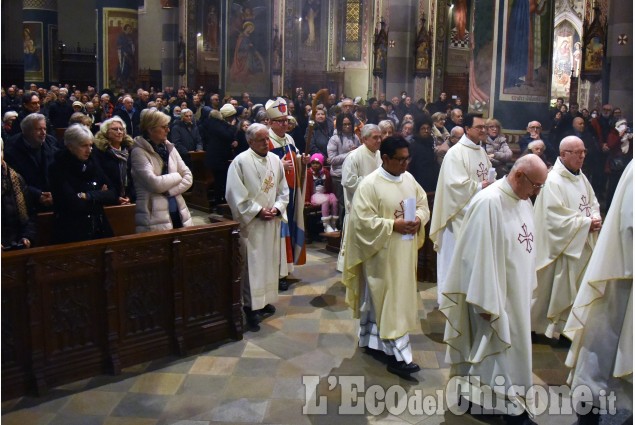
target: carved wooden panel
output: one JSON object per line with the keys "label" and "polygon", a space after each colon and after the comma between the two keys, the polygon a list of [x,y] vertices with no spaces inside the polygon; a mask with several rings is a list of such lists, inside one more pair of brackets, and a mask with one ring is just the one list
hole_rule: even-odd
{"label": "carved wooden panel", "polygon": [[50,387],[103,373],[119,373],[121,368],[172,354],[186,354],[187,349],[222,341],[229,337],[242,339],[242,322],[236,238],[237,222],[225,221],[221,223],[162,232],[156,232],[2,253],[2,398],[8,399],[23,395],[29,391],[42,394]]}

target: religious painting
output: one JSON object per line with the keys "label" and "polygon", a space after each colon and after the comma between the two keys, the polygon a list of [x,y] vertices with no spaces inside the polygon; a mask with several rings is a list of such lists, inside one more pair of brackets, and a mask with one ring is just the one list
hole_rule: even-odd
{"label": "religious painting", "polygon": [[604,52],[604,45],[600,36],[595,36],[590,39],[588,44],[585,46],[584,67],[584,73],[601,73],[602,71]]}
{"label": "religious painting", "polygon": [[61,60],[61,53],[58,47],[58,27],[53,25],[49,25],[49,44],[48,42],[49,50],[49,81],[54,82],[59,81],[59,64]]}
{"label": "religious painting", "polygon": [[581,47],[580,38],[578,34],[571,23],[565,21],[556,27],[554,35],[553,51],[552,70],[551,99],[562,97],[566,101],[569,99],[571,86],[571,76],[577,77],[579,74],[581,58]]}
{"label": "religious painting", "polygon": [[208,0],[202,3],[201,15],[202,22],[200,27],[202,28],[201,35],[203,39],[203,45],[202,47],[205,52],[210,52],[213,56],[218,57],[219,53],[220,39],[221,34],[220,31],[221,26],[220,13],[221,13],[219,0]]}
{"label": "religious painting", "polygon": [[105,59],[103,63],[104,86],[111,88],[134,90],[138,67],[138,25],[137,10],[113,8],[103,8],[104,21],[103,48]]}
{"label": "religious painting", "polygon": [[431,31],[427,28],[425,15],[422,15],[421,20],[421,26],[419,30],[415,44],[415,70],[414,75],[419,78],[430,77],[431,73],[432,36]]}
{"label": "religious painting", "polygon": [[490,99],[490,94],[492,90],[493,79],[492,70],[497,68],[494,64],[494,45],[495,41],[494,26],[491,22],[496,22],[498,17],[499,9],[498,2],[494,8],[491,3],[479,1],[474,3],[473,20],[473,37],[469,39],[471,53],[469,61],[468,112],[483,114],[486,117],[490,116],[489,109],[491,104]]}
{"label": "religious painting", "polygon": [[40,82],[44,80],[43,45],[43,26],[42,22],[32,22],[28,21],[23,23],[23,46],[24,60],[25,82]]}
{"label": "religious painting", "polygon": [[513,0],[504,2],[500,91],[500,100],[522,102],[536,102],[543,103],[548,101],[550,93],[550,74],[551,55],[550,34],[553,26],[550,20],[550,12],[551,2],[544,0]]}
{"label": "religious painting", "polygon": [[470,42],[469,21],[470,23],[469,14],[471,9],[470,0],[454,0],[453,3],[451,12],[450,33],[450,48],[455,48],[468,49]]}
{"label": "religious painting", "polygon": [[270,56],[271,44],[273,36],[271,28],[271,2],[266,0],[233,0],[227,11],[227,52],[225,62],[225,92],[234,95],[247,91],[254,97],[266,97],[270,95],[271,89],[270,66]]}
{"label": "religious painting", "polygon": [[321,0],[303,0],[301,26],[302,30],[301,41],[303,47],[314,49],[319,48],[320,34],[323,28],[322,21],[321,4]]}

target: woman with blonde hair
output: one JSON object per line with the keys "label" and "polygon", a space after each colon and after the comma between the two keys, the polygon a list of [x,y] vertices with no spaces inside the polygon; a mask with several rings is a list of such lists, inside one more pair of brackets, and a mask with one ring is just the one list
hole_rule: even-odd
{"label": "woman with blonde hair", "polygon": [[133,185],[129,173],[129,166],[128,166],[130,151],[134,142],[131,136],[127,134],[125,122],[118,116],[114,117],[104,121],[96,135],[94,140],[95,148],[92,154],[95,156],[104,172],[111,182],[113,188],[124,203],[134,202],[135,195]]}
{"label": "woman with blonde hair", "polygon": [[193,225],[192,218],[183,198],[182,193],[189,189],[193,180],[191,171],[185,164],[172,143],[167,140],[169,129],[170,117],[154,108],[142,111],[140,122],[140,128],[142,135],[135,138],[133,148],[130,155],[132,177],[135,183],[136,195],[136,232],[143,232],[177,228]]}
{"label": "woman with blonde hair", "polygon": [[442,144],[448,140],[450,136],[449,132],[445,126],[447,115],[441,112],[435,112],[431,117],[433,123],[432,130],[432,135],[435,140],[435,149]]}

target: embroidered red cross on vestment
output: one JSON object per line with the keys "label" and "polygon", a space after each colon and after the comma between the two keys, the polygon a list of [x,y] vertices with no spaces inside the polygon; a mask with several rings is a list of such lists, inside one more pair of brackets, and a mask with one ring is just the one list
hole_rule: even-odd
{"label": "embroidered red cross on vestment", "polygon": [[518,242],[521,244],[526,243],[526,248],[527,252],[531,253],[532,249],[533,249],[531,243],[534,239],[533,238],[533,233],[528,233],[526,224],[523,224],[522,227],[524,234],[520,233],[519,232],[518,238]]}
{"label": "embroidered red cross on vestment", "polygon": [[480,162],[482,163],[479,163],[479,168],[478,168],[476,173],[478,178],[482,180],[480,181],[485,181],[488,175],[488,170],[484,163]]}
{"label": "embroidered red cross on vestment", "polygon": [[394,215],[395,219],[401,218],[405,218],[404,217],[405,212],[404,201],[402,200],[399,205],[400,205],[400,209],[395,210]]}
{"label": "embroidered red cross on vestment", "polygon": [[579,210],[584,213],[585,213],[587,217],[591,217],[591,207],[585,195],[581,195],[581,203],[579,206]]}

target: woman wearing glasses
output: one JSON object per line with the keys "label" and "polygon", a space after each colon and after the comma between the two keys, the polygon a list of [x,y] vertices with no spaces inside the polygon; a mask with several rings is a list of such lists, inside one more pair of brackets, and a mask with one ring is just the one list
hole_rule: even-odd
{"label": "woman wearing glasses", "polygon": [[112,187],[120,198],[121,203],[127,203],[134,202],[135,196],[132,180],[129,175],[128,170],[128,162],[129,154],[134,142],[131,136],[127,134],[125,122],[118,116],[116,116],[103,122],[94,140],[95,148],[93,154],[111,183]]}
{"label": "woman wearing glasses", "polygon": [[172,143],[167,140],[169,129],[170,117],[154,108],[143,110],[141,115],[140,128],[142,135],[134,139],[135,144],[131,152],[131,173],[135,182],[136,196],[136,232],[142,232],[178,228],[192,225],[191,217],[182,195],[192,184],[192,173],[183,161]]}

